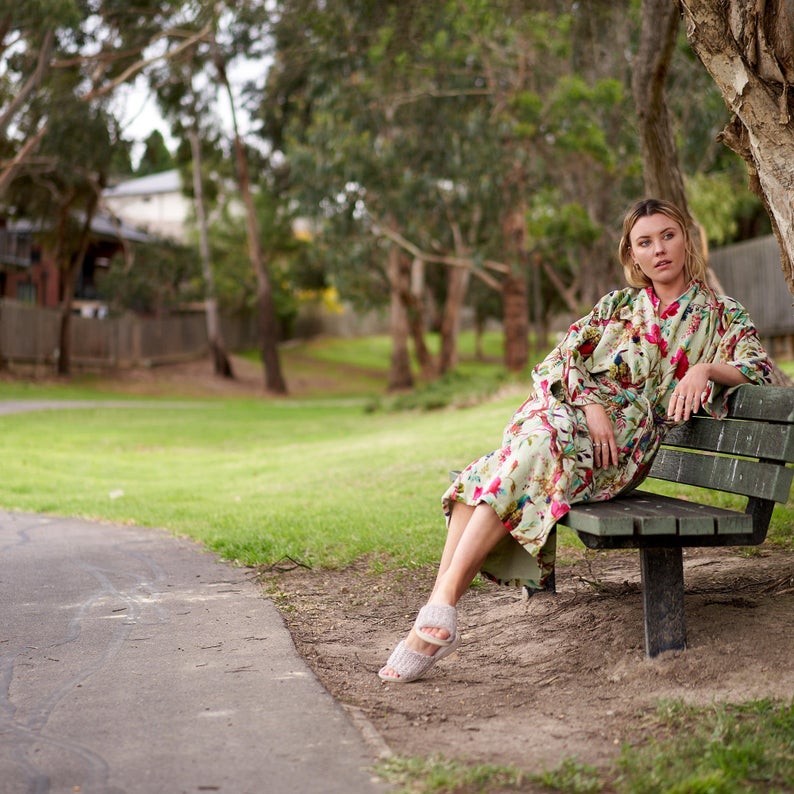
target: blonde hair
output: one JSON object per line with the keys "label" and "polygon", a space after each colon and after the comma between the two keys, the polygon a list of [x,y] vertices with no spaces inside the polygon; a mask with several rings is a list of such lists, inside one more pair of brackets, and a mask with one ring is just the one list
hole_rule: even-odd
{"label": "blonde hair", "polygon": [[624,218],[618,254],[626,280],[631,287],[642,288],[651,286],[652,282],[635,263],[631,251],[630,233],[639,219],[656,214],[662,214],[679,224],[684,236],[685,248],[685,264],[684,271],[688,284],[695,280],[706,281],[707,269],[706,263],[694,243],[690,230],[688,220],[676,205],[664,200],[649,198],[637,202],[629,210]]}

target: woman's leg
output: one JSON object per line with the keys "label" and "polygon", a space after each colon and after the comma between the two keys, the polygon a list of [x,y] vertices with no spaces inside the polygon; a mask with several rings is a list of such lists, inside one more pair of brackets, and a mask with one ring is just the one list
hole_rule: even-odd
{"label": "woman's leg", "polygon": [[[450,533],[455,532],[456,538],[453,545],[448,538],[442,557],[434,587],[428,603],[455,605],[468,588],[479,571],[488,554],[508,532],[501,520],[489,505],[480,502],[475,508],[459,503],[454,506],[450,520]],[[459,511],[464,513],[459,525],[456,521],[456,515]]]}
{"label": "woman's leg", "polygon": [[[507,530],[491,507],[482,503],[473,508],[462,503],[456,503],[453,508],[449,524],[448,533],[435,584],[428,603],[455,605],[468,588],[491,549],[503,538]],[[431,656],[439,650],[439,646],[426,642],[418,637],[412,628],[405,642],[410,649]],[[424,631],[443,640],[449,638],[448,630],[436,627],[420,626]],[[384,670],[390,675],[394,672],[387,666]]]}

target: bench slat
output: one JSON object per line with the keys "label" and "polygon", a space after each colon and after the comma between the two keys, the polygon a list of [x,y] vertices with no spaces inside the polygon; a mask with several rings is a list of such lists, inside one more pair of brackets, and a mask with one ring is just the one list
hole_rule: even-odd
{"label": "bench slat", "polygon": [[794,425],[771,425],[767,422],[724,420],[718,420],[702,417],[695,417],[690,422],[672,429],[667,434],[663,442],[665,446],[677,446],[705,450],[727,454],[790,462],[794,461]]}
{"label": "bench slat", "polygon": [[[705,535],[750,535],[754,527],[751,515],[638,490],[626,496],[617,498],[608,502],[575,505],[559,523],[577,531],[597,536],[655,535],[661,532],[664,525],[668,529],[664,534],[694,537]],[[632,531],[627,531],[627,524],[630,520]]]}
{"label": "bench slat", "polygon": [[650,472],[651,477],[697,486],[785,503],[788,499],[794,471],[779,465],[747,460],[735,459],[662,448],[657,454]]}
{"label": "bench slat", "polygon": [[649,535],[655,533],[646,529],[645,525],[647,516],[663,515],[669,518],[668,533],[688,536],[699,535],[710,535],[716,533],[714,515],[707,509],[698,509],[706,506],[698,505],[667,497],[662,497],[638,490],[631,498],[637,524],[637,534]]}
{"label": "bench slat", "polygon": [[730,402],[730,416],[741,419],[755,419],[766,421],[788,423],[794,422],[794,389],[786,387],[744,385],[731,395]]}
{"label": "bench slat", "polygon": [[561,518],[559,523],[579,532],[602,536],[632,536],[634,532],[634,522],[630,506],[622,500],[612,500],[603,502],[575,505],[570,512]]}

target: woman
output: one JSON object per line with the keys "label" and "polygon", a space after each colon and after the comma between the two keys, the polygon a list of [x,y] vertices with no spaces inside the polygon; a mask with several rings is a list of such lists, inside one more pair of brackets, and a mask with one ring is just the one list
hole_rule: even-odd
{"label": "woman", "polygon": [[576,502],[610,499],[637,486],[645,477],[666,430],[701,409],[716,417],[724,417],[731,386],[767,382],[772,369],[745,309],[733,299],[716,296],[706,284],[706,267],[692,242],[686,220],[676,205],[652,198],[635,204],[624,219],[619,255],[629,287],[606,294],[586,317],[573,324],[564,340],[533,371],[534,390],[506,427],[501,448],[471,463],[442,497],[448,532],[434,588],[407,638],[399,644],[378,676],[385,681],[408,682],[421,677],[459,645],[456,605],[479,570],[497,582],[541,589],[553,571],[553,550],[543,548],[557,520]]}

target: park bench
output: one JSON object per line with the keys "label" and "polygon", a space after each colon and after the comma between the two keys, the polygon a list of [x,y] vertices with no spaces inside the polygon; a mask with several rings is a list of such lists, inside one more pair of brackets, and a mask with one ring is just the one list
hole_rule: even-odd
{"label": "park bench", "polygon": [[653,657],[667,650],[683,650],[686,646],[684,602],[683,551],[684,547],[749,546],[764,543],[775,503],[788,501],[794,471],[785,464],[794,462],[794,388],[744,385],[731,394],[728,418],[718,421],[701,413],[669,432],[654,460],[650,477],[740,495],[748,499],[744,513],[711,506],[708,492],[699,492],[699,502],[657,495],[639,489],[610,501],[575,505],[558,523],[574,529],[586,547],[593,549],[639,548],[643,600],[646,656]]}
{"label": "park bench", "polygon": [[[685,650],[686,642],[684,602],[683,547],[760,545],[765,540],[775,502],[787,503],[794,471],[786,465],[794,461],[794,388],[744,385],[731,394],[728,417],[719,421],[701,413],[669,432],[655,458],[649,477],[740,495],[748,499],[743,513],[710,505],[708,491],[699,492],[699,502],[653,494],[639,489],[613,500],[576,504],[558,523],[574,530],[588,549],[639,548],[643,601],[646,656],[652,657],[669,650]],[[556,547],[556,530],[547,539],[547,546]],[[553,574],[548,589],[554,590]]]}

